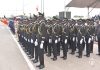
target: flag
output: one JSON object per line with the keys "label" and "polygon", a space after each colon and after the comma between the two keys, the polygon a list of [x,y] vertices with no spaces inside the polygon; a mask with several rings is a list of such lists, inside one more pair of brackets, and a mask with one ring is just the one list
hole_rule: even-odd
{"label": "flag", "polygon": [[38,6],[37,4],[36,11],[38,11]]}

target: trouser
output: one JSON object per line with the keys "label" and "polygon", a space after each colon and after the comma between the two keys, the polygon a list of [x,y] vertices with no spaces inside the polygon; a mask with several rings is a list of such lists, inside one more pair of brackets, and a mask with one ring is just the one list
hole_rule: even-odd
{"label": "trouser", "polygon": [[46,43],[48,44],[48,54],[52,55],[51,54],[51,49],[52,43],[48,43],[50,42]]}
{"label": "trouser", "polygon": [[34,43],[31,43],[31,50],[30,48],[31,52],[31,56],[34,57],[34,45],[35,47]]}
{"label": "trouser", "polygon": [[39,49],[40,45],[38,43],[38,46],[35,46],[35,59],[38,60],[39,54]]}
{"label": "trouser", "polygon": [[63,49],[63,56],[66,57],[67,57],[68,45],[68,41],[65,45],[65,41],[64,39],[62,43]]}
{"label": "trouser", "polygon": [[75,51],[76,46],[74,45],[76,45],[75,42],[75,40],[74,42],[72,37],[71,39],[71,43],[70,43],[72,51],[72,52],[76,52]]}
{"label": "trouser", "polygon": [[98,38],[98,51],[100,54],[100,38]]}
{"label": "trouser", "polygon": [[91,41],[91,44],[90,51],[93,51],[93,41]]}
{"label": "trouser", "polygon": [[83,40],[82,46],[83,46],[82,50],[86,49],[85,48],[85,42]]}
{"label": "trouser", "polygon": [[58,42],[57,45],[57,52],[60,56],[60,42]]}
{"label": "trouser", "polygon": [[90,39],[86,39],[86,55],[90,55],[90,51],[91,41],[89,44],[88,41]]}
{"label": "trouser", "polygon": [[[40,65],[44,65],[44,49],[41,49],[40,46],[41,43],[39,43],[39,55]],[[44,47],[44,44],[43,45]]]}
{"label": "trouser", "polygon": [[31,53],[31,44],[32,43],[28,42],[28,51],[30,55]]}
{"label": "trouser", "polygon": [[47,54],[47,49],[48,41],[44,41],[44,50]]}
{"label": "trouser", "polygon": [[83,47],[82,46],[84,45],[80,43],[80,40],[82,39],[78,39],[78,46],[79,56],[82,56],[82,49]]}
{"label": "trouser", "polygon": [[55,40],[52,40],[53,52],[54,59],[55,58],[57,58],[57,43],[55,43]]}

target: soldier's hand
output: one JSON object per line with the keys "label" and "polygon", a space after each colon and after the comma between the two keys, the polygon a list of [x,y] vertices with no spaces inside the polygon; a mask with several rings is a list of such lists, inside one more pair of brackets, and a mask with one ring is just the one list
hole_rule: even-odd
{"label": "soldier's hand", "polygon": [[44,41],[41,41],[41,43],[44,43]]}
{"label": "soldier's hand", "polygon": [[55,44],[56,43],[59,41],[55,40]]}
{"label": "soldier's hand", "polygon": [[67,43],[67,39],[65,39],[65,45]]}

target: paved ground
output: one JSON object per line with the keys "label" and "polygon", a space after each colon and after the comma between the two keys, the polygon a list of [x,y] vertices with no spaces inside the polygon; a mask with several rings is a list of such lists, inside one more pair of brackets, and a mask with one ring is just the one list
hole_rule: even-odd
{"label": "paved ground", "polygon": [[[0,53],[1,51],[0,56],[1,56],[0,59],[0,70],[30,70],[27,64],[19,50],[18,46],[17,45],[14,41],[12,37],[6,27],[5,28],[3,24],[0,24],[0,34],[1,32],[0,37],[1,37],[0,40],[1,41],[0,48]],[[42,70],[100,70],[100,56],[94,55],[98,53],[98,49],[96,43],[94,46],[94,52],[90,55],[92,56],[88,58],[84,56],[82,58],[80,59],[76,57],[77,53],[75,55],[71,55],[69,54],[70,50],[69,49],[68,56],[67,60],[62,60],[59,55],[57,58],[57,61],[52,61],[51,59],[52,55],[51,57],[46,57],[44,54],[45,58],[45,68]],[[36,65],[40,64],[39,63],[39,62],[35,64],[31,62],[31,60],[29,59],[32,64],[35,68],[36,70],[40,70],[37,68],[36,69]],[[83,53],[83,55],[85,54],[85,50]],[[62,50],[61,52],[61,57],[62,55]],[[91,60],[92,59],[94,60]]]}
{"label": "paved ground", "polygon": [[[100,56],[95,55],[97,52],[97,45],[94,45],[95,49],[94,47],[94,53],[90,55],[92,56],[88,58],[84,56],[82,58],[80,59],[76,57],[77,53],[74,55],[70,55],[69,53],[70,51],[68,52],[68,56],[67,60],[62,60],[59,55],[59,57],[58,57],[57,61],[53,61],[52,62],[51,57],[46,57],[45,55],[45,68],[42,70],[100,70]],[[36,69],[36,70],[40,70],[39,69],[35,67],[35,66],[39,64],[38,62],[37,64],[33,64]],[[85,50],[83,53],[83,56],[85,54]],[[62,56],[62,51],[61,54]],[[93,66],[92,64],[93,61]],[[91,60],[92,59],[94,60]]]}
{"label": "paved ground", "polygon": [[6,26],[0,22],[0,70],[30,70],[27,64],[20,51],[17,45],[11,35]]}

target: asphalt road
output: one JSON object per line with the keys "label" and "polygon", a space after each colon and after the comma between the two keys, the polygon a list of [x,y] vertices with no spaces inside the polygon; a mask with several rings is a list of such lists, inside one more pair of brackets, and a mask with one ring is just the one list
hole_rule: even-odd
{"label": "asphalt road", "polygon": [[30,67],[29,69],[28,65],[22,55],[18,47],[18,46],[11,35],[6,26],[7,25],[5,25],[0,22],[0,70],[30,70]]}

